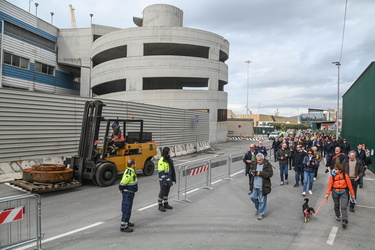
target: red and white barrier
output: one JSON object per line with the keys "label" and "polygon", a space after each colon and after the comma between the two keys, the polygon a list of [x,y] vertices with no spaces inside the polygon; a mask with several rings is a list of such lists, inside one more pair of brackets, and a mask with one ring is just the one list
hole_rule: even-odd
{"label": "red and white barrier", "polygon": [[13,208],[9,208],[4,210],[0,210],[0,224],[8,223],[14,221],[21,220],[23,219],[23,215],[25,212],[25,208],[24,206],[20,206],[20,207]]}
{"label": "red and white barrier", "polygon": [[208,170],[208,166],[203,166],[192,170],[190,170],[190,174],[191,176],[204,172]]}

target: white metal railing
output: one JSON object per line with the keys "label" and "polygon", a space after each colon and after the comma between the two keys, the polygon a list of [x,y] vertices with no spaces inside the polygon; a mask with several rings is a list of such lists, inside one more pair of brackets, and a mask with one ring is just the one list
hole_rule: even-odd
{"label": "white metal railing", "polygon": [[35,194],[31,194],[27,195],[13,196],[0,199],[0,249],[10,249],[32,243],[36,242],[36,249],[41,249],[41,242],[42,238],[41,229],[41,200],[39,195]]}

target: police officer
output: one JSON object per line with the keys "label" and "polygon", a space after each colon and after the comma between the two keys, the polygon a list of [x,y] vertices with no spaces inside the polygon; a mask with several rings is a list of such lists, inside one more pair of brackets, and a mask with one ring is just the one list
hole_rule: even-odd
{"label": "police officer", "polygon": [[176,184],[176,176],[173,161],[170,157],[170,148],[168,147],[164,147],[162,151],[162,155],[158,162],[158,172],[159,176],[160,192],[158,198],[159,211],[164,212],[166,212],[166,209],[174,209],[168,203],[168,197],[170,189],[174,181]]}
{"label": "police officer", "polygon": [[122,179],[119,185],[119,193],[122,193],[123,198],[122,201],[122,214],[120,231],[129,233],[134,231],[131,227],[135,225],[128,220],[130,220],[132,207],[135,194],[138,190],[138,186],[137,177],[135,170],[136,164],[134,159],[130,159],[128,162],[128,167],[125,171],[123,175]]}

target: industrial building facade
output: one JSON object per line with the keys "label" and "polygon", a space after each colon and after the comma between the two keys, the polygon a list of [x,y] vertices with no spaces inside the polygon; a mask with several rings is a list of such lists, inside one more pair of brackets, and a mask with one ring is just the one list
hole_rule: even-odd
{"label": "industrial building facade", "polygon": [[67,95],[79,95],[83,97],[94,97],[124,101],[129,101],[175,108],[204,111],[209,114],[210,142],[221,142],[226,140],[227,94],[223,89],[228,82],[228,68],[225,63],[229,54],[229,43],[225,38],[207,31],[183,27],[183,12],[174,6],[158,4],[149,6],[143,10],[143,18],[132,18],[138,27],[125,29],[96,25],[86,28],[60,29],[9,3],[4,0],[0,0],[1,36],[1,52],[4,56],[1,62],[1,78],[0,87]]}
{"label": "industrial building facade", "polygon": [[371,152],[371,158],[373,163],[369,166],[374,172],[375,168],[375,159],[374,155],[375,143],[375,111],[375,62],[373,61],[365,70],[347,91],[343,96],[343,113],[342,134],[343,138],[347,139],[350,144],[352,149],[355,149],[358,143],[364,143]]}
{"label": "industrial building facade", "polygon": [[42,92],[67,95],[79,95],[80,85],[77,78],[64,65],[56,64],[57,52],[57,39],[58,29],[52,25],[47,23],[33,15],[3,0],[0,0],[0,4],[1,52],[0,73],[1,71],[0,87]]}

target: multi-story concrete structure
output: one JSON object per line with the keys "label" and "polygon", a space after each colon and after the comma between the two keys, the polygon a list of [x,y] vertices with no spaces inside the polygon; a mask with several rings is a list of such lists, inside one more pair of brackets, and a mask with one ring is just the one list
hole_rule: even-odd
{"label": "multi-story concrete structure", "polygon": [[[0,0],[0,17],[3,21],[2,44],[1,51],[5,54],[0,86],[48,92],[56,94],[78,94],[82,96],[92,96],[178,108],[205,111],[210,115],[210,142],[218,142],[226,140],[227,96],[224,87],[228,81],[228,68],[225,62],[228,58],[229,44],[225,38],[211,32],[183,27],[183,12],[174,6],[157,4],[144,9],[142,18],[134,18],[135,28],[122,29],[98,25],[93,25],[89,28],[60,29],[9,3],[4,0]],[[30,41],[28,37],[33,37]]]}
{"label": "multi-story concrete structure", "polygon": [[120,30],[105,35],[94,41],[91,52],[93,67],[91,75],[91,87],[93,94],[107,98],[139,102],[164,106],[188,109],[205,110],[210,113],[210,141],[224,141],[227,133],[226,123],[227,95],[224,88],[228,81],[228,68],[225,62],[228,58],[229,44],[227,40],[220,36],[206,31],[182,27],[183,19],[183,12],[178,8],[168,5],[158,5],[148,6],[143,12],[143,18],[134,18],[134,22],[140,27]]}

